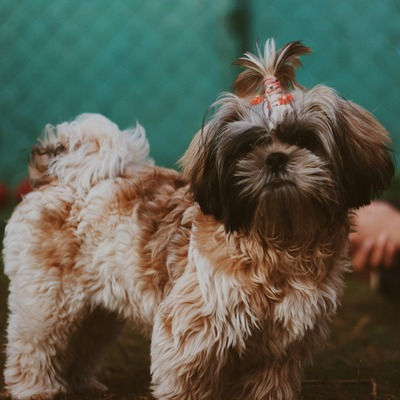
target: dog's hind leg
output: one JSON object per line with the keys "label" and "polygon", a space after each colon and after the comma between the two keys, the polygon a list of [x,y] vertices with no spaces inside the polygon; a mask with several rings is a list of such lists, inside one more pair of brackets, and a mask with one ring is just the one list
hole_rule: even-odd
{"label": "dog's hind leg", "polygon": [[74,357],[69,368],[67,375],[69,390],[76,392],[97,391],[104,391],[108,388],[97,380],[95,374],[99,366],[99,362],[104,349],[111,344],[121,331],[124,325],[124,321],[116,314],[99,307],[94,310],[82,323],[77,331],[75,332],[70,350]]}
{"label": "dog's hind leg", "polygon": [[34,275],[29,278],[11,281],[10,287],[9,306],[10,313],[7,330],[8,341],[6,350],[7,356],[4,374],[7,389],[13,397],[20,399],[27,399],[35,395],[45,395],[49,397],[59,392],[68,392],[68,383],[66,379],[66,371],[71,362],[69,347],[73,333],[78,327],[87,312],[86,297],[83,293],[79,294],[75,292],[73,296],[66,294],[66,289],[62,288],[59,279],[51,279],[52,272],[47,271],[46,280]]}

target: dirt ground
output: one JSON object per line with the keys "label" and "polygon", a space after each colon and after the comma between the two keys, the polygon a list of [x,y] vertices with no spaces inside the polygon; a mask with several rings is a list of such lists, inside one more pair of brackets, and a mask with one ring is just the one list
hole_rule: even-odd
{"label": "dirt ground", "polygon": [[[330,339],[324,351],[315,358],[314,363],[304,371],[303,388],[299,400],[330,400],[365,400],[369,399],[384,400],[400,399],[400,304],[386,299],[378,293],[371,291],[367,279],[357,279],[350,275],[347,278],[347,287],[343,303],[334,321]],[[91,400],[140,400],[151,399],[148,389],[150,380],[149,369],[149,341],[136,332],[133,327],[128,327],[117,344],[108,351],[100,372],[101,379],[111,390],[103,395],[88,395],[84,396],[68,395],[59,395],[57,400],[76,400],[80,399]],[[7,280],[2,271],[3,267],[0,263],[0,349],[0,399],[9,399],[5,391],[3,375],[6,316]],[[0,229],[3,233],[5,216],[2,216]]]}

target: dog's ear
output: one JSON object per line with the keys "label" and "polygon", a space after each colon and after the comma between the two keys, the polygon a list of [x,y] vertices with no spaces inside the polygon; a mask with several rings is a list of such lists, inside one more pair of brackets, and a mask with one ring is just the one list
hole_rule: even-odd
{"label": "dog's ear", "polygon": [[226,155],[227,151],[223,145],[230,136],[227,132],[227,125],[232,122],[241,120],[242,104],[240,98],[232,94],[226,93],[217,100],[208,111],[212,116],[207,123],[204,123],[202,129],[196,134],[184,156],[180,159],[180,164],[183,170],[183,175],[190,185],[191,190],[195,201],[198,202],[203,213],[214,216],[218,220],[226,222],[226,187],[222,181],[227,179],[227,175],[231,175],[228,158],[232,159],[233,154]]}
{"label": "dog's ear", "polygon": [[380,195],[389,185],[395,171],[394,165],[388,147],[391,143],[389,135],[383,126],[366,110],[352,102],[339,99],[338,118],[339,149],[341,152],[342,161],[343,181],[348,208],[357,208],[369,204],[371,200]]}
{"label": "dog's ear", "polygon": [[220,220],[222,215],[221,188],[218,175],[218,170],[216,148],[216,144],[211,142],[216,138],[206,137],[204,130],[209,129],[206,125],[202,131],[198,132],[191,143],[188,149],[180,161],[183,171],[184,178],[188,181],[195,201],[199,203],[201,210],[206,214],[211,215]]}

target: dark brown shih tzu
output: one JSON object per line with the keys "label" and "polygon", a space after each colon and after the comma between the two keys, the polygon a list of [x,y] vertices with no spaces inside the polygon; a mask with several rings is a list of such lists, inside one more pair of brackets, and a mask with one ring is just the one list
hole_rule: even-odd
{"label": "dark brown shih tzu", "polygon": [[347,241],[349,230],[348,211],[367,204],[387,186],[395,170],[386,146],[391,142],[387,133],[373,116],[356,104],[341,99],[334,90],[320,85],[306,91],[295,82],[295,67],[300,65],[299,56],[311,51],[299,42],[291,42],[276,52],[274,41],[268,40],[263,54],[247,54],[236,63],[245,68],[234,83],[235,94],[223,94],[214,105],[214,112],[182,158],[183,174],[153,166],[148,156],[148,144],[142,127],[123,132],[101,115],[83,115],[73,122],[48,128],[33,150],[30,168],[33,190],[17,207],[6,228],[4,247],[5,270],[10,279],[8,338],[5,378],[8,390],[15,398],[105,388],[94,376],[100,350],[115,336],[124,320],[138,321],[152,334],[151,355],[152,390],[156,399],[242,399],[295,399],[300,390],[300,370],[327,337],[328,323],[335,311],[342,291],[342,274],[348,268]]}

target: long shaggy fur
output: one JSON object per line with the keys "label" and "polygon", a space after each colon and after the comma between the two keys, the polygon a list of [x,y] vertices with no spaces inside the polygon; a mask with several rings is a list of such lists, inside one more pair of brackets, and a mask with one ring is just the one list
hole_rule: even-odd
{"label": "long shaggy fur", "polygon": [[[7,225],[4,243],[4,264],[10,283],[7,358],[5,372],[6,386],[14,398],[23,399],[62,392],[106,389],[95,377],[100,352],[118,334],[125,320],[139,322],[152,337],[151,350],[152,391],[155,399],[172,400],[295,400],[300,392],[301,370],[327,338],[329,322],[336,310],[342,293],[343,275],[347,268],[348,211],[366,204],[386,187],[395,171],[386,146],[390,142],[387,132],[366,110],[339,97],[334,90],[321,85],[305,91],[294,81],[294,67],[299,65],[298,56],[309,51],[296,41],[275,53],[273,41],[269,41],[264,55],[247,55],[241,65],[249,69],[236,81],[237,94],[223,94],[214,105],[215,113],[193,140],[182,160],[183,174],[154,166],[148,156],[148,145],[142,127],[123,132],[102,116],[86,115],[71,123],[48,129],[33,151],[30,170],[35,189],[19,204]],[[257,93],[266,73],[277,75],[284,90],[292,88],[290,103],[268,109],[265,102],[251,105],[248,98]]]}

